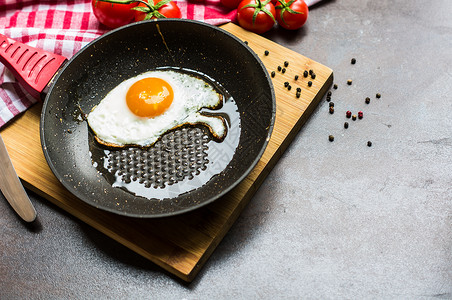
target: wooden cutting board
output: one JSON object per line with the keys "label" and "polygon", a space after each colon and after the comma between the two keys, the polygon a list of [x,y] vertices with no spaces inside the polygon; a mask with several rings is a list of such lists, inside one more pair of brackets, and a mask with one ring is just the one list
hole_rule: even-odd
{"label": "wooden cutting board", "polygon": [[[261,59],[270,73],[275,70],[275,76],[272,80],[275,88],[277,109],[274,129],[266,151],[254,170],[233,190],[222,198],[209,205],[183,215],[161,219],[138,219],[120,216],[91,207],[70,194],[59,182],[48,167],[41,148],[39,132],[39,122],[42,105],[37,104],[2,129],[1,133],[17,172],[25,186],[68,212],[171,273],[188,282],[192,280],[220,242],[282,154],[319,102],[333,81],[333,73],[331,69],[262,37],[244,30],[230,23],[221,27],[248,43]],[[303,78],[303,71],[312,69],[316,75],[315,79]],[[278,70],[278,66],[284,67],[285,60],[289,63],[284,73]],[[302,90],[299,98],[296,97],[297,86]],[[287,81],[292,86],[290,91],[283,84]],[[299,74],[299,79],[295,81],[294,76]],[[308,81],[312,81],[312,86],[308,87]]]}

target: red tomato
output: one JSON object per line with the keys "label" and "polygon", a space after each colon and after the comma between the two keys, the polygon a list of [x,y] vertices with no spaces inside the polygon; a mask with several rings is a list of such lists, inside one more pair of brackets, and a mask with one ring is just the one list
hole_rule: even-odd
{"label": "red tomato", "polygon": [[275,17],[275,8],[273,4],[268,0],[263,1],[257,0],[243,0],[239,5],[237,9],[237,18],[239,25],[243,28],[248,30],[259,34],[265,32],[269,30],[273,27],[276,22]]}
{"label": "red tomato", "polygon": [[131,8],[137,6],[137,3],[125,4],[117,4],[109,3],[97,0],[92,0],[92,6],[93,12],[99,22],[111,28],[116,28],[127,24],[131,22],[134,17],[135,13]]}
{"label": "red tomato", "polygon": [[139,4],[136,8],[135,17],[135,21],[139,21],[143,20],[159,18],[181,18],[181,12],[179,8],[175,2],[168,0],[156,0],[154,5],[152,0],[143,0],[149,3],[149,6],[143,3],[139,3]]}
{"label": "red tomato", "polygon": [[285,2],[285,0],[278,0],[278,5],[276,5],[276,19],[279,25],[286,29],[293,30],[297,29],[301,27],[306,23],[308,16],[308,7],[304,1],[305,0],[290,0],[289,2]]}
{"label": "red tomato", "polygon": [[225,7],[232,10],[237,8],[239,4],[242,0],[220,0],[220,3]]}

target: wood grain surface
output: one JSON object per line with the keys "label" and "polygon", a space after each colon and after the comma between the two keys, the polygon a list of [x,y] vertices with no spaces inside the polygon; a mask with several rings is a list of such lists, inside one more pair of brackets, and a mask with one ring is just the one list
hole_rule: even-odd
{"label": "wood grain surface", "polygon": [[[266,150],[254,170],[234,189],[224,197],[200,209],[178,216],[160,219],[138,219],[120,216],[97,209],[84,203],[68,192],[55,177],[47,165],[41,147],[39,132],[39,121],[42,104],[35,105],[2,129],[1,133],[11,158],[18,174],[25,186],[78,218],[158,265],[167,271],[186,281],[192,281],[202,266],[220,242],[282,154],[319,102],[333,81],[333,73],[331,69],[300,54],[283,47],[258,35],[248,32],[233,24],[229,23],[221,27],[248,43],[249,47],[260,57],[269,72],[275,71],[275,76],[272,80],[274,85],[277,103],[277,111],[274,129]],[[303,78],[303,71],[312,69],[316,75],[315,79]],[[289,63],[285,72],[277,71],[278,66],[284,67],[285,60]],[[299,86],[301,90],[300,98],[296,98],[296,90]],[[290,91],[283,84],[287,81],[292,86]],[[308,87],[308,80],[312,80],[312,86]],[[294,76],[299,74],[299,79],[295,81]]]}

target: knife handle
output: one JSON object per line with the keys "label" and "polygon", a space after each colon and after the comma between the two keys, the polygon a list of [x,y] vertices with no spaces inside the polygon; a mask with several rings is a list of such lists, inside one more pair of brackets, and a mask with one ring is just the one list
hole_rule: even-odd
{"label": "knife handle", "polygon": [[27,91],[35,98],[39,99],[41,94],[58,70],[62,64],[66,61],[65,57],[39,49],[30,46],[16,41],[0,33],[0,62],[4,64]]}

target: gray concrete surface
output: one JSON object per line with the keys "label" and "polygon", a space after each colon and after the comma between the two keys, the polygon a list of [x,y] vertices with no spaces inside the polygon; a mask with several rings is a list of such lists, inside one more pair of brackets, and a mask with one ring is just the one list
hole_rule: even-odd
{"label": "gray concrete surface", "polygon": [[[0,299],[400,299],[452,299],[452,0],[413,1],[337,0],[324,2],[312,8],[307,25],[298,32],[273,31],[265,36],[332,68],[338,88],[333,94],[336,113],[330,116],[326,100],[322,102],[192,284],[185,284],[163,272],[151,263],[38,197],[32,196],[42,224],[42,230],[32,233],[18,220],[5,201],[0,201]],[[364,119],[350,122],[349,130],[343,129],[345,110],[364,111]],[[372,98],[369,106],[363,102],[366,96]],[[328,142],[329,133],[335,136],[335,142]],[[355,65],[349,64],[352,57],[358,59]],[[350,87],[345,82],[350,78],[354,81]],[[381,99],[375,99],[375,93],[381,93]],[[370,139],[372,147],[365,145]]]}

